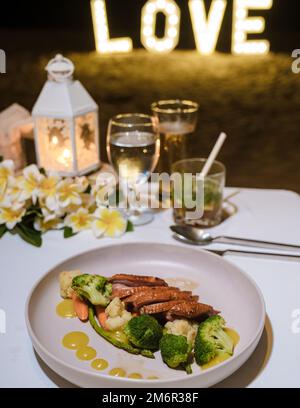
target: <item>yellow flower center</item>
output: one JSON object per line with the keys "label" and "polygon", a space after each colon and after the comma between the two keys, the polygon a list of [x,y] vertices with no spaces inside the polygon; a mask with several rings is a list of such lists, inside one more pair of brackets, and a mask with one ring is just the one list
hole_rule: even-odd
{"label": "yellow flower center", "polygon": [[77,225],[80,227],[84,227],[88,224],[89,220],[87,216],[88,215],[84,215],[82,214],[77,217]]}
{"label": "yellow flower center", "polygon": [[0,195],[1,197],[4,193],[6,189],[9,175],[10,175],[10,171],[8,169],[4,168],[0,168]]}
{"label": "yellow flower center", "polygon": [[64,201],[69,198],[75,196],[77,192],[76,191],[76,186],[75,186],[72,184],[64,184],[59,190],[60,199],[63,201]]}
{"label": "yellow flower center", "polygon": [[106,236],[112,237],[117,236],[124,232],[125,232],[126,222],[118,211],[115,211],[103,210],[100,219],[96,220],[96,227],[100,230],[104,231]]}
{"label": "yellow flower center", "polygon": [[22,209],[18,210],[14,210],[10,208],[3,208],[2,211],[2,217],[1,217],[6,223],[13,222],[19,219],[22,215],[24,210]]}
{"label": "yellow flower center", "polygon": [[90,214],[88,213],[83,212],[79,212],[76,214],[71,215],[70,220],[72,225],[78,230],[88,229],[90,227],[92,218]]}
{"label": "yellow flower center", "polygon": [[31,174],[26,178],[25,183],[25,189],[30,192],[34,191],[39,185],[39,183],[37,179],[35,178],[33,174]]}
{"label": "yellow flower center", "polygon": [[9,177],[10,173],[9,169],[5,168],[6,167],[1,167],[0,170],[0,182],[5,181],[7,181],[8,177]]}
{"label": "yellow flower center", "polygon": [[107,222],[110,224],[117,224],[121,221],[123,221],[123,219],[118,212],[112,212],[107,218]]}
{"label": "yellow flower center", "polygon": [[57,183],[55,179],[56,178],[50,177],[49,178],[45,178],[41,181],[40,186],[40,190],[46,195],[54,195],[56,192],[56,187]]}

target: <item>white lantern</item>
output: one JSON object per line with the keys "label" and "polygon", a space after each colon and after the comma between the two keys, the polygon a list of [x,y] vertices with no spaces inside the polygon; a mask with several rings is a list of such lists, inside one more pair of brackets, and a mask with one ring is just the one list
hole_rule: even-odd
{"label": "white lantern", "polygon": [[99,145],[98,106],[79,81],[73,81],[74,65],[70,60],[59,54],[47,64],[48,79],[33,109],[32,115],[34,120],[36,153],[38,165],[46,170],[58,172],[63,176],[74,176],[86,174],[100,168]]}

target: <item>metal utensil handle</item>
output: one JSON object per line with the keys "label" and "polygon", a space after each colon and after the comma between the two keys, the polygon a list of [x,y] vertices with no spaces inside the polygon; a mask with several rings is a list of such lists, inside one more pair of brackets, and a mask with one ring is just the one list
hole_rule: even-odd
{"label": "metal utensil handle", "polygon": [[223,256],[223,255],[238,254],[249,256],[253,256],[274,257],[286,258],[295,259],[300,259],[300,255],[287,254],[279,253],[270,253],[254,251],[232,250],[231,249],[225,250],[210,250],[208,249],[207,251]]}
{"label": "metal utensil handle", "polygon": [[250,246],[258,248],[268,249],[287,250],[300,250],[300,246],[296,245],[283,244],[279,243],[264,241],[248,239],[241,238],[237,238],[226,236],[221,236],[214,239],[214,242],[225,244],[232,244],[244,246]]}

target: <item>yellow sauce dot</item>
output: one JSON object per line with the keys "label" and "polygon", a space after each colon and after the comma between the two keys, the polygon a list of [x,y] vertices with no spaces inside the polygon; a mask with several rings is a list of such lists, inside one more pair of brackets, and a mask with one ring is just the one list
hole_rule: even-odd
{"label": "yellow sauce dot", "polygon": [[103,359],[96,359],[91,363],[91,367],[98,371],[100,371],[105,370],[108,366],[109,365],[107,361]]}
{"label": "yellow sauce dot", "polygon": [[156,376],[150,376],[146,378],[149,380],[156,380],[160,379]]}
{"label": "yellow sauce dot", "polygon": [[76,353],[77,358],[80,360],[86,361],[94,359],[97,355],[97,354],[96,350],[91,347],[85,346],[79,346]]}
{"label": "yellow sauce dot", "polygon": [[72,299],[65,299],[56,306],[56,314],[63,318],[72,318],[76,317],[76,313],[74,310]]}
{"label": "yellow sauce dot", "polygon": [[129,375],[128,378],[135,379],[143,379],[142,375],[138,373],[133,373]]}
{"label": "yellow sauce dot", "polygon": [[89,338],[88,337],[85,333],[81,332],[71,332],[67,334],[63,338],[62,342],[63,346],[69,349],[75,350],[82,346],[86,346],[89,342]]}
{"label": "yellow sauce dot", "polygon": [[230,355],[227,353],[220,353],[213,359],[208,363],[201,366],[202,369],[205,370],[206,370],[215,366],[225,361],[230,358]]}
{"label": "yellow sauce dot", "polygon": [[121,377],[125,377],[126,375],[126,373],[124,369],[120,368],[115,368],[111,370],[110,369],[109,374],[110,376]]}
{"label": "yellow sauce dot", "polygon": [[225,328],[225,332],[230,336],[234,344],[235,347],[239,342],[240,340],[240,337],[238,333],[234,330],[229,328]]}

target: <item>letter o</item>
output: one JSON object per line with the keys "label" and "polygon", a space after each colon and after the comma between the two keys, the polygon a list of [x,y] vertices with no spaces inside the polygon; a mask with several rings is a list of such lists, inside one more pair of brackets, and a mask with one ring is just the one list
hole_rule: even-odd
{"label": "letter o", "polygon": [[[148,51],[158,53],[168,53],[175,49],[179,41],[179,37],[181,13],[178,6],[174,0],[148,0],[142,10],[141,37],[141,41],[143,45]],[[165,33],[164,38],[158,38],[155,33],[156,29],[157,13],[162,12],[166,16]]]}

